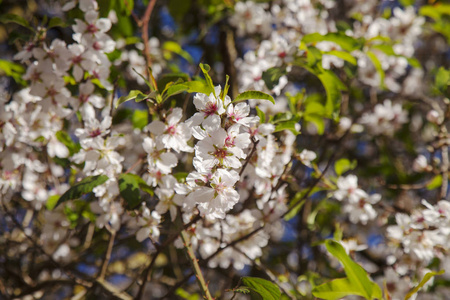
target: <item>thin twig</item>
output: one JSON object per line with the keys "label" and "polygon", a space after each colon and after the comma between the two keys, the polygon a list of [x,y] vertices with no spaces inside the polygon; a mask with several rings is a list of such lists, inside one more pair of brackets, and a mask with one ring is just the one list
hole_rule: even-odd
{"label": "thin twig", "polygon": [[199,265],[198,261],[196,257],[190,241],[190,239],[186,231],[187,230],[182,230],[181,233],[181,237],[183,241],[185,248],[187,254],[189,258],[193,268],[196,275],[197,281],[203,293],[205,298],[209,300],[213,300],[208,288],[208,284],[206,283]]}
{"label": "thin twig", "polygon": [[239,173],[239,175],[240,177],[243,173],[250,160],[256,151],[257,146],[259,142],[259,140],[256,140],[254,136],[253,137],[252,135],[251,140],[253,144],[253,147],[251,151],[243,165],[242,168]]}
{"label": "thin twig", "polygon": [[98,278],[99,280],[103,280],[105,277],[108,265],[110,260],[113,247],[115,239],[116,234],[115,230],[111,231],[111,235],[109,241],[108,246],[103,263]]}

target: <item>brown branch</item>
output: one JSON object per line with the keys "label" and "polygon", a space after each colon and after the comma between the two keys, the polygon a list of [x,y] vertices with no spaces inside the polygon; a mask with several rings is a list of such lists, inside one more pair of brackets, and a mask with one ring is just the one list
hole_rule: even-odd
{"label": "brown branch", "polygon": [[[156,3],[156,0],[150,0],[149,4],[148,4],[145,12],[144,15],[140,21],[139,27],[142,27],[142,37],[144,44],[144,54],[147,66],[147,73],[150,73],[149,72],[148,68],[151,67],[151,62],[150,49],[148,43],[149,42],[148,29],[150,18],[152,12]],[[150,76],[147,77],[150,79]]]}
{"label": "brown branch", "polygon": [[185,248],[187,254],[189,258],[193,268],[196,275],[197,281],[200,287],[205,298],[209,300],[214,300],[213,299],[208,288],[208,285],[205,280],[198,262],[191,244],[190,239],[185,229],[184,231],[184,228],[181,232],[181,237],[183,241]]}
{"label": "brown branch", "polygon": [[115,231],[111,231],[111,235],[109,241],[108,246],[103,263],[101,269],[100,274],[99,272],[98,280],[103,280],[105,277],[108,265],[110,260],[113,247],[115,239],[116,233]]}
{"label": "brown branch", "polygon": [[198,215],[197,215],[188,223],[184,225],[182,230],[178,232],[169,238],[161,245],[154,243],[155,248],[157,249],[148,267],[146,267],[140,276],[141,278],[142,276],[142,282],[139,289],[138,293],[135,299],[139,300],[142,299],[145,287],[146,282],[147,282],[150,271],[153,267],[155,262],[156,262],[156,259],[162,251],[176,239],[177,239],[181,232],[182,231],[188,229],[190,226],[194,224],[202,218]]}

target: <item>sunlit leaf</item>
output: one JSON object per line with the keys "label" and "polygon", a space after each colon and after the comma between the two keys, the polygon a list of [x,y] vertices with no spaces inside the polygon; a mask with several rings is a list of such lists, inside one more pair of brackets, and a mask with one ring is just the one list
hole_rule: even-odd
{"label": "sunlit leaf", "polygon": [[267,280],[261,278],[251,277],[243,277],[242,279],[242,283],[249,288],[251,292],[254,292],[258,294],[265,300],[279,300],[281,296],[281,292],[278,286],[271,282]]}
{"label": "sunlit leaf", "polygon": [[271,95],[258,91],[247,91],[238,95],[232,102],[232,103],[236,103],[251,99],[258,100],[268,100],[274,104],[275,104],[275,100],[274,99]]}
{"label": "sunlit leaf", "polygon": [[442,270],[437,272],[431,271],[433,272],[428,272],[423,278],[420,283],[409,292],[407,294],[404,299],[404,300],[408,300],[409,299],[423,287],[431,278],[435,276],[444,274],[445,272],[446,271]]}

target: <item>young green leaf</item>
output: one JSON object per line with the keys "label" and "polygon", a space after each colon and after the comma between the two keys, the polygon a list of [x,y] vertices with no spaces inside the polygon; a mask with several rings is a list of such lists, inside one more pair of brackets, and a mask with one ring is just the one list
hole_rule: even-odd
{"label": "young green leaf", "polygon": [[314,33],[306,35],[302,38],[302,42],[307,44],[312,43],[316,43],[322,41],[328,41],[333,42],[339,45],[343,49],[349,52],[361,48],[363,44],[363,41],[354,38],[346,35],[342,33],[335,32],[329,33],[325,35],[322,35],[318,33]]}
{"label": "young green leaf", "polygon": [[445,69],[444,67],[440,67],[435,77],[435,84],[438,89],[443,92],[445,92],[450,82],[450,71]]}
{"label": "young green leaf", "polygon": [[228,92],[230,86],[228,82],[229,82],[229,77],[230,76],[226,75],[226,80],[224,88],[221,93],[220,98],[221,96],[222,101],[224,101],[226,96],[227,96]]}
{"label": "young green leaf", "polygon": [[57,204],[60,197],[59,195],[54,195],[50,196],[47,200],[46,205],[47,210],[52,210],[56,205]]}
{"label": "young green leaf", "polygon": [[241,102],[247,100],[253,99],[258,100],[268,100],[274,104],[275,104],[275,100],[274,99],[271,95],[258,91],[247,91],[238,95],[231,103],[236,103]]}
{"label": "young green leaf", "polygon": [[265,113],[256,106],[255,108],[258,116],[259,116],[260,120],[260,123],[265,123],[266,119]]}
{"label": "young green leaf", "polygon": [[442,184],[442,175],[438,174],[440,175],[437,175],[428,183],[426,187],[428,190],[432,190],[437,188],[441,186]]}
{"label": "young green leaf", "polygon": [[338,176],[339,176],[346,172],[355,168],[357,164],[356,160],[351,161],[345,158],[342,158],[335,162],[335,171]]}
{"label": "young green leaf", "polygon": [[192,64],[193,63],[193,59],[190,54],[186,51],[182,49],[181,45],[173,41],[168,41],[164,43],[162,47],[163,49],[164,50],[172,52],[182,57],[187,61]]}
{"label": "young green leaf", "polygon": [[265,300],[279,300],[281,296],[281,292],[278,286],[271,282],[267,280],[261,278],[251,277],[243,277],[242,279],[242,283],[249,288],[251,292],[254,292],[258,294]]}
{"label": "young green leaf", "polygon": [[171,85],[167,90],[164,96],[165,98],[166,99],[171,96],[182,93],[182,92],[195,93],[202,93],[207,95],[211,95],[211,90],[209,86],[203,82],[201,81],[187,81],[189,82],[185,82]]}
{"label": "young green leaf", "polygon": [[70,156],[71,156],[76,153],[81,149],[81,147],[79,143],[75,143],[67,132],[63,131],[57,131],[55,135],[58,140],[59,141],[65,145],[68,148]]}
{"label": "young green leaf", "polygon": [[358,64],[356,58],[349,53],[344,51],[333,50],[325,53],[323,54],[333,55],[346,61],[354,65]]}
{"label": "young green leaf", "polygon": [[341,96],[341,91],[345,91],[348,89],[337,76],[332,71],[328,70],[324,70],[320,73],[316,74],[322,83],[326,91],[327,95],[326,104],[325,103],[326,115],[328,117],[335,117],[338,112],[339,112],[341,100],[342,94]]}
{"label": "young green leaf", "polygon": [[405,297],[404,300],[408,300],[409,299],[416,293],[433,277],[437,275],[441,275],[445,273],[444,269],[440,271],[436,272],[433,271],[426,274],[425,275],[419,284],[409,292],[408,293]]}
{"label": "young green leaf", "polygon": [[98,175],[96,176],[90,176],[85,178],[79,182],[74,185],[61,196],[57,202],[55,206],[56,207],[62,203],[70,200],[77,199],[86,194],[91,192],[95,187],[104,183],[110,178],[105,175]]}
{"label": "young green leaf", "polygon": [[364,269],[350,258],[345,251],[345,249],[338,242],[331,240],[326,240],[325,245],[329,253],[331,254],[339,260],[343,266],[348,279],[352,286],[352,291],[357,291],[359,296],[360,295],[367,299],[382,298],[382,292],[380,287],[370,279],[368,275]]}
{"label": "young green leaf", "polygon": [[129,94],[127,96],[123,96],[118,99],[116,103],[115,108],[116,108],[121,104],[123,103],[134,99],[140,95],[142,96],[146,96],[141,91],[137,90],[131,90]]}
{"label": "young green leaf", "polygon": [[366,53],[369,58],[373,64],[378,73],[380,77],[380,86],[383,87],[384,87],[385,72],[384,71],[382,67],[381,63],[378,58],[373,52],[369,51]]}
{"label": "young green leaf", "polygon": [[297,122],[295,121],[283,121],[285,122],[281,122],[276,125],[274,132],[279,132],[285,130],[289,130],[295,135],[301,134],[299,133],[301,132],[297,131],[296,126]]}
{"label": "young green leaf", "polygon": [[200,67],[205,77],[205,78],[209,92],[204,94],[210,95],[208,94],[212,93],[215,97],[219,96],[215,94],[215,92],[214,85],[212,80],[208,73],[210,70],[211,69],[209,65],[200,63]]}
{"label": "young green leaf", "polygon": [[364,296],[352,283],[348,278],[339,278],[315,287],[312,291],[312,293],[315,297],[328,300],[333,300],[340,299],[346,296],[353,295]]}
{"label": "young green leaf", "polygon": [[148,124],[148,112],[145,110],[135,110],[133,114],[131,119],[133,126],[133,128],[137,128],[141,130]]}

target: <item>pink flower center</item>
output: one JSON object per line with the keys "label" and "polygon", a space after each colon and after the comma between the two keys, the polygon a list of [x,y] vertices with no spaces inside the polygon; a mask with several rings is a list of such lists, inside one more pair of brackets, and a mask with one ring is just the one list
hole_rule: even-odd
{"label": "pink flower center", "polygon": [[101,135],[102,132],[101,131],[98,127],[97,129],[95,129],[90,132],[90,136],[92,137],[96,137],[100,135]]}
{"label": "pink flower center", "polygon": [[98,51],[102,49],[102,46],[100,42],[96,41],[93,45],[93,48]]}
{"label": "pink flower center", "polygon": [[282,59],[286,57],[286,55],[287,55],[285,51],[284,51],[280,53],[279,52],[278,57]]}
{"label": "pink flower center", "polygon": [[225,138],[224,146],[229,147],[235,146],[234,145],[234,137],[230,136],[227,136],[226,140]]}
{"label": "pink flower center", "polygon": [[26,50],[26,51],[31,52],[35,46],[33,43],[31,43],[27,45]]}
{"label": "pink flower center", "polygon": [[74,64],[80,64],[82,62],[82,58],[81,55],[79,55],[72,58],[73,65]]}
{"label": "pink flower center", "polygon": [[41,80],[41,73],[36,70],[31,74],[30,79],[32,82],[36,82]]}
{"label": "pink flower center", "polygon": [[366,203],[367,202],[363,199],[360,199],[359,202],[359,206],[362,210],[363,209]]}
{"label": "pink flower center", "polygon": [[47,94],[48,96],[53,98],[54,96],[58,94],[58,92],[52,87],[47,90]]}
{"label": "pink flower center", "polygon": [[220,160],[222,160],[227,156],[227,152],[226,149],[221,148],[217,148],[214,153],[214,156]]}
{"label": "pink flower center", "polygon": [[80,102],[84,103],[88,102],[89,96],[85,94],[81,94],[79,97]]}
{"label": "pink flower center", "polygon": [[98,29],[95,24],[89,24],[87,27],[86,31],[92,34],[96,33],[97,31],[98,33]]}
{"label": "pink flower center", "polygon": [[217,109],[217,104],[212,102],[208,102],[206,105],[205,109],[202,111],[206,114],[205,115],[209,116],[213,115],[217,112],[218,108]]}
{"label": "pink flower center", "polygon": [[176,128],[175,125],[170,125],[167,129],[168,134],[173,136],[174,135],[175,135],[177,131],[176,132]]}

